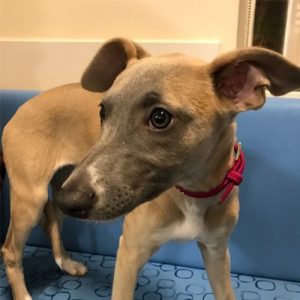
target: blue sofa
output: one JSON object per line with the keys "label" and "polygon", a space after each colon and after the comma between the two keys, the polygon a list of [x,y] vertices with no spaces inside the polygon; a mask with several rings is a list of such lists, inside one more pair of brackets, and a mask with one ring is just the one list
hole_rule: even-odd
{"label": "blue sofa", "polygon": [[[232,282],[237,299],[250,300],[300,300],[300,143],[299,139],[300,123],[300,100],[269,98],[264,108],[259,111],[245,113],[238,118],[238,135],[246,155],[247,164],[240,197],[241,207],[240,219],[231,239],[230,248],[232,259]],[[72,252],[72,256],[86,264],[90,270],[84,278],[72,277],[62,273],[55,264],[49,247],[49,243],[39,226],[32,232],[24,252],[24,269],[27,285],[34,299],[51,299],[55,300],[74,299],[110,299],[114,265],[118,239],[122,229],[122,218],[113,221],[99,224],[82,222],[71,219],[66,220],[63,231],[63,237],[65,248]],[[170,243],[162,247],[145,266],[139,276],[135,299],[155,300],[160,299],[174,299],[178,300],[199,299],[214,300],[198,249],[194,241],[187,243]],[[15,91],[1,90],[0,95],[0,135],[4,126],[21,104],[39,92],[32,91]],[[8,184],[6,181],[0,205],[1,244],[4,240],[9,220],[9,197]],[[3,263],[0,259],[0,300],[7,300],[11,298]]]}

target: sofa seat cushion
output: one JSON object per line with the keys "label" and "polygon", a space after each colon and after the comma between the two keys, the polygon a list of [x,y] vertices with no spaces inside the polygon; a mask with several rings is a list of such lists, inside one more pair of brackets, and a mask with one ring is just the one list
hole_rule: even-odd
{"label": "sofa seat cushion", "polygon": [[[24,252],[24,268],[26,283],[34,299],[71,300],[76,300],[111,299],[111,287],[115,262],[115,258],[110,256],[95,255],[86,253],[71,252],[71,256],[75,259],[82,262],[87,266],[89,271],[87,275],[83,277],[75,277],[67,275],[60,271],[54,261],[51,250],[46,248],[31,246],[26,246]],[[135,297],[136,300],[155,300],[162,299],[187,300],[191,299],[214,300],[208,281],[206,272],[201,269],[191,268],[174,265],[151,262],[148,262],[141,271],[139,277]],[[245,275],[232,274],[232,284],[234,288],[237,299],[246,300],[300,300],[300,283],[276,280]],[[0,296],[1,300],[11,300],[11,296],[3,264],[0,259]]]}

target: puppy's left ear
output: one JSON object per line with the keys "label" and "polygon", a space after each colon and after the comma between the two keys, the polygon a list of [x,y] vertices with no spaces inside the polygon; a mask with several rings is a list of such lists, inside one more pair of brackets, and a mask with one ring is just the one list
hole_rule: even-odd
{"label": "puppy's left ear", "polygon": [[300,68],[290,62],[277,53],[263,48],[252,47],[251,48],[233,51],[217,58],[209,66],[209,71],[213,81],[215,90],[218,96],[225,101],[229,106],[233,105],[235,113],[251,109],[259,109],[265,102],[265,90],[267,87],[273,95],[282,95],[300,87]]}

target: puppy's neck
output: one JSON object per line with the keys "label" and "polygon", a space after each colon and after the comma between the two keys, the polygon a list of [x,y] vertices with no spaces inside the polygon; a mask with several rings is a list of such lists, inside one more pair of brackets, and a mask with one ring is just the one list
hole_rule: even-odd
{"label": "puppy's neck", "polygon": [[[223,129],[219,131],[219,135],[215,137],[212,141],[210,149],[207,149],[208,153],[207,158],[200,168],[189,179],[179,184],[189,191],[196,191],[207,192],[218,186],[224,179],[227,173],[234,163],[235,157],[234,149],[234,145],[236,141],[235,135],[236,131],[236,123],[231,123],[230,125]],[[197,162],[194,163],[197,165]]]}

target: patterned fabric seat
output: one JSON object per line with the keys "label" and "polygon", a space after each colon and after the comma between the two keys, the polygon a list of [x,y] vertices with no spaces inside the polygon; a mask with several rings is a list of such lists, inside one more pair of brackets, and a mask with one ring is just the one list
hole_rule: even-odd
{"label": "patterned fabric seat", "polygon": [[[95,255],[84,253],[72,252],[72,257],[82,262],[88,267],[89,271],[87,275],[83,277],[74,277],[62,273],[56,265],[53,258],[51,250],[39,247],[27,246],[25,250],[24,267],[27,284],[34,299],[47,300],[70,300],[68,299],[79,300],[100,299],[107,300],[111,299],[111,289],[115,262],[115,258],[110,256]],[[214,298],[211,291],[205,270],[161,263],[150,262],[141,270],[137,285],[135,296],[135,300],[158,300],[163,299],[188,300],[192,299],[197,300],[213,300]],[[294,282],[274,280],[251,276],[232,274],[232,284],[234,288],[237,299],[250,300],[287,300],[285,299],[295,300],[300,299],[300,285]],[[1,300],[9,300],[11,299],[3,264],[0,264],[0,292]]]}

